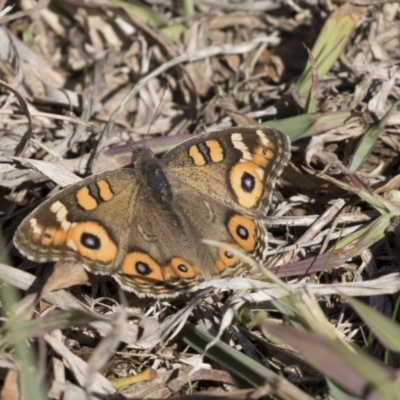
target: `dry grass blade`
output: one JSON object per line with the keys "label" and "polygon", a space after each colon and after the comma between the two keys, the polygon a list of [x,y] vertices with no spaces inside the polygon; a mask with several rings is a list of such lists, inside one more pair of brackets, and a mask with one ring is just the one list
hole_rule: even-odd
{"label": "dry grass blade", "polygon": [[[0,270],[3,281],[22,290],[28,290],[29,288],[39,290],[42,286],[37,282],[35,282],[35,277],[27,273],[5,265],[0,264]],[[82,303],[75,297],[64,291],[59,291],[55,292],[51,292],[44,297],[44,300],[54,305],[63,310],[68,310],[72,309],[77,310],[87,311],[88,307]],[[129,325],[125,334],[124,340],[128,343],[136,343],[141,336],[138,331],[137,327]],[[112,321],[98,322],[89,323],[99,332],[100,335],[106,335],[112,330]],[[101,319],[99,314],[98,319]]]}
{"label": "dry grass blade", "polygon": [[[88,366],[86,362],[69,351],[65,345],[51,336],[47,334],[45,335],[45,339],[49,344],[55,352],[57,352],[64,359],[67,364],[68,368],[72,371],[76,380],[78,381],[80,385],[84,387],[87,379],[87,372]],[[111,382],[98,373],[91,377],[91,384],[95,387],[95,391],[100,394],[113,394],[116,390]]]}
{"label": "dry grass blade", "polygon": [[85,375],[85,382],[84,386],[88,396],[97,389],[96,376],[100,375],[100,371],[104,368],[106,364],[115,352],[123,337],[124,337],[127,318],[127,313],[123,311],[119,313],[116,319],[112,330],[98,345],[88,361],[87,369]]}
{"label": "dry grass blade", "polygon": [[157,377],[150,382],[142,382],[135,385],[122,391],[122,394],[131,399],[156,399],[168,398],[172,395],[183,390],[189,380],[202,382],[203,381],[209,381],[222,383],[228,385],[235,386],[240,384],[238,380],[233,377],[230,373],[220,370],[212,370],[202,369],[191,375],[192,367],[188,366],[185,366],[176,370],[159,373]]}
{"label": "dry grass blade", "polygon": [[[294,283],[288,285],[292,293],[296,293],[306,291],[315,296],[325,296],[335,294],[358,297],[367,296],[376,296],[382,294],[394,294],[400,291],[400,277],[398,273],[394,273],[382,277],[361,282],[355,282],[328,284]],[[287,296],[288,291],[272,284],[263,282],[240,278],[235,279],[240,281],[237,284],[233,278],[229,282],[223,281],[215,281],[214,287],[229,290],[244,290],[251,291],[251,293],[246,293],[235,300],[235,309],[237,304],[243,305],[243,301],[256,302],[263,302],[275,300]]]}
{"label": "dry grass blade", "polygon": [[[291,324],[298,329],[276,324],[257,316],[254,317],[260,325],[279,338],[299,351],[317,370],[321,371],[351,393],[357,396],[364,396],[366,388],[368,387],[368,398],[378,399],[381,395],[384,398],[391,398],[398,390],[398,384],[393,377],[394,370],[377,361],[354,346],[350,346],[326,320],[319,306],[313,297],[304,292],[296,296],[289,296],[273,303],[289,318]],[[315,351],[316,342],[319,350]],[[304,328],[309,331],[305,333]]]}
{"label": "dry grass blade", "polygon": [[39,0],[36,5],[28,10],[19,12],[16,12],[10,15],[6,16],[1,16],[0,21],[1,25],[4,25],[9,22],[15,20],[23,18],[31,15],[47,7],[50,2],[50,0]]}
{"label": "dry grass blade", "polygon": [[306,243],[311,240],[328,224],[329,224],[344,205],[345,203],[343,199],[338,199],[325,213],[321,215],[303,235],[302,237],[297,240],[296,246],[298,246],[298,251],[294,251],[286,255],[277,261],[275,264],[277,266],[288,263],[295,255],[301,248],[302,244]]}
{"label": "dry grass blade", "polygon": [[90,279],[82,264],[78,263],[70,262],[57,262],[42,288],[40,293],[40,297],[44,297],[51,292],[77,285],[84,285],[90,283]]}
{"label": "dry grass blade", "polygon": [[134,89],[126,96],[119,106],[114,112],[104,130],[106,135],[120,112],[133,97],[137,95],[144,86],[152,79],[153,79],[169,69],[182,63],[193,62],[219,55],[224,54],[241,54],[249,52],[262,43],[267,43],[276,45],[278,42],[275,38],[269,37],[260,37],[249,42],[236,45],[227,45],[204,48],[193,53],[183,54],[163,64],[158,68],[154,70],[136,84]]}
{"label": "dry grass blade", "polygon": [[28,126],[26,131],[18,144],[15,149],[15,155],[20,156],[24,151],[28,143],[32,136],[32,119],[26,102],[24,98],[20,95],[21,94],[5,82],[0,80],[0,86],[14,94],[17,98],[20,106],[23,113],[26,117],[28,121]]}
{"label": "dry grass blade", "polygon": [[9,163],[14,162],[20,165],[39,171],[62,187],[64,187],[80,181],[79,177],[65,169],[64,167],[57,164],[39,160],[35,160],[19,157],[0,157],[0,161],[7,162]]}

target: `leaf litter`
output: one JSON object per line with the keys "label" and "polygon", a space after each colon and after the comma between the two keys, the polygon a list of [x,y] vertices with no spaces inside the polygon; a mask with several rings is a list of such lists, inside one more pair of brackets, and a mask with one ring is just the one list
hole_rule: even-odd
{"label": "leaf litter", "polygon": [[[381,343],[375,327],[383,324],[375,314],[356,314],[345,296],[360,296],[384,316],[398,320],[399,262],[398,215],[399,89],[400,4],[396,2],[329,3],[244,1],[216,3],[200,0],[192,8],[183,2],[150,2],[68,1],[52,3],[27,0],[2,14],[0,32],[1,92],[0,171],[3,243],[10,243],[14,230],[25,215],[60,186],[68,185],[84,174],[128,166],[132,144],[144,143],[160,154],[190,135],[237,125],[261,124],[281,129],[292,138],[292,160],[279,183],[271,215],[266,220],[270,237],[271,271],[282,279],[265,281],[265,271],[255,280],[238,277],[204,284],[201,293],[172,301],[144,299],[119,291],[112,282],[72,270],[61,264],[45,285],[49,269],[22,259],[11,244],[4,248],[0,271],[7,288],[19,288],[24,295],[9,305],[2,296],[3,315],[1,364],[2,396],[16,398],[27,389],[16,383],[16,373],[23,383],[26,372],[19,362],[18,342],[13,350],[11,333],[19,325],[38,364],[36,370],[50,398],[99,398],[117,394],[123,398],[189,398],[201,395],[216,398],[250,396],[254,398],[326,398],[346,391],[354,396],[373,398],[397,392],[394,376],[399,362],[384,350],[394,330]],[[117,390],[110,382],[147,371],[153,371],[140,383]],[[360,370],[351,358],[369,364],[369,371]],[[347,341],[362,350],[350,355]],[[303,44],[313,51],[313,61],[307,66],[309,56]],[[223,354],[212,353],[211,342]],[[192,331],[186,320],[202,330]],[[250,360],[257,360],[259,367],[250,367]],[[388,384],[384,389],[374,376]]]}

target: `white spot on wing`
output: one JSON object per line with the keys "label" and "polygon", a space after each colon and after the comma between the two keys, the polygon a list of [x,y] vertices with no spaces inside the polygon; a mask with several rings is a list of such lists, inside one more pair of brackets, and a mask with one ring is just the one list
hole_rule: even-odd
{"label": "white spot on wing", "polygon": [[62,230],[66,231],[70,229],[71,228],[71,224],[67,219],[68,211],[64,204],[59,201],[56,201],[55,203],[51,205],[50,210],[52,213],[56,214],[56,218],[57,222],[59,222],[60,225]]}
{"label": "white spot on wing", "polygon": [[248,148],[244,143],[242,134],[238,133],[233,133],[231,137],[232,143],[235,148],[242,152],[242,157],[240,161],[242,162],[246,161],[250,161],[252,160],[252,156]]}
{"label": "white spot on wing", "polygon": [[29,220],[31,227],[34,234],[41,235],[43,231],[41,227],[38,225],[36,217]]}
{"label": "white spot on wing", "polygon": [[267,147],[269,143],[270,142],[265,134],[262,130],[256,130],[256,133],[260,139],[261,142],[264,147]]}

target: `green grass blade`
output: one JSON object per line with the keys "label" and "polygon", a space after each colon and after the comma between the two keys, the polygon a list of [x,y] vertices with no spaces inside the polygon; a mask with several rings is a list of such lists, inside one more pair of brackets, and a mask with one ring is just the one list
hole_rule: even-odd
{"label": "green grass blade", "polygon": [[331,379],[326,379],[326,381],[327,385],[330,390],[330,393],[333,397],[333,399],[340,400],[359,400],[359,398],[349,394],[343,390],[340,386],[336,385]]}
{"label": "green grass blade", "polygon": [[[312,50],[319,78],[323,78],[338,58],[342,52],[355,28],[364,11],[361,7],[357,7],[350,4],[346,3],[335,11],[327,20]],[[305,100],[311,89],[312,85],[312,73],[309,63],[296,83],[293,88],[292,94],[299,104],[304,104]]]}
{"label": "green grass blade", "polygon": [[353,158],[349,167],[350,171],[354,172],[357,171],[371,153],[373,148],[378,140],[379,134],[384,128],[389,118],[396,109],[398,105],[398,102],[395,102],[389,110],[377,125],[374,125],[368,129],[366,133],[362,137],[359,142],[356,150],[353,156]]}
{"label": "green grass blade", "polygon": [[365,322],[381,344],[392,352],[400,353],[400,325],[396,323],[384,315],[363,303],[353,298],[347,298],[347,300],[363,321]]}
{"label": "green grass blade", "polygon": [[[43,384],[38,381],[37,370],[37,361],[32,347],[24,340],[14,340],[15,356],[19,362],[19,366],[18,370],[20,397],[26,400],[40,400],[47,399],[46,392]],[[7,321],[13,320],[13,326],[16,327],[23,322],[13,313],[13,307],[18,301],[18,294],[15,288],[5,283],[0,278],[0,302],[1,300],[3,318],[11,316]],[[0,229],[0,262],[6,264],[11,265],[6,254],[2,232]],[[1,340],[7,339],[11,339],[10,334],[4,336],[0,334]]]}
{"label": "green grass blade", "polygon": [[[375,208],[383,215],[389,212],[396,216],[400,214],[400,206],[393,202],[386,199],[378,194],[373,192],[368,188],[358,179],[356,175],[347,175],[343,180],[339,180],[333,177],[323,173],[319,173],[307,168],[303,168],[311,174],[313,174],[334,184],[343,189],[355,194]],[[344,181],[345,178],[347,182]]]}
{"label": "green grass blade", "polygon": [[308,53],[311,75],[311,79],[312,83],[308,94],[306,103],[304,111],[308,114],[316,112],[317,104],[317,98],[319,82],[318,72],[316,67],[314,58],[312,52],[306,47]]}
{"label": "green grass blade", "polygon": [[25,321],[21,321],[16,317],[10,319],[2,329],[0,341],[0,348],[2,348],[33,337],[42,336],[47,332],[49,332],[55,329],[60,329],[74,325],[86,324],[101,319],[101,317],[81,310],[70,310],[57,313],[58,314]]}
{"label": "green grass blade", "polygon": [[352,115],[350,111],[342,111],[323,114],[319,113],[311,114],[306,114],[279,120],[267,121],[261,125],[281,130],[289,136],[292,142],[298,139],[311,136],[343,125]]}
{"label": "green grass blade", "polygon": [[393,218],[391,214],[386,214],[381,216],[369,224],[342,239],[333,246],[334,247],[327,251],[337,250],[341,249],[346,250],[346,246],[349,246],[352,251],[349,257],[359,255],[363,251],[371,247],[377,242],[385,237],[386,231],[390,225]]}
{"label": "green grass blade", "polygon": [[[220,340],[218,340],[216,344],[206,351],[206,355],[215,361],[235,375],[247,382],[254,387],[258,387],[268,382],[278,385],[282,393],[286,393],[289,399],[310,399],[306,394],[283,378],[264,366]],[[201,329],[189,323],[186,323],[180,334],[185,342],[201,354],[205,351],[206,347],[214,338],[213,336]]]}
{"label": "green grass blade", "polygon": [[193,16],[195,11],[194,3],[193,0],[182,0],[183,12],[184,16],[187,18],[189,18]]}

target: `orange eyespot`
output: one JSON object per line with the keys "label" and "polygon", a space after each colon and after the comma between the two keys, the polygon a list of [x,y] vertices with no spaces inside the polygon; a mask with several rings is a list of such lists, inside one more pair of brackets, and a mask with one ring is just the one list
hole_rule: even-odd
{"label": "orange eyespot", "polygon": [[250,209],[256,206],[261,198],[263,191],[263,181],[264,173],[263,169],[252,162],[241,162],[232,167],[229,177],[231,188],[236,196],[237,200],[241,206]]}
{"label": "orange eyespot", "polygon": [[41,242],[43,246],[47,247],[52,245],[53,246],[60,246],[64,244],[65,244],[67,236],[67,232],[56,228],[57,227],[50,227],[45,229],[42,236],[41,237]]}
{"label": "orange eyespot", "polygon": [[115,259],[117,255],[118,249],[116,245],[110,237],[106,230],[99,224],[93,221],[86,221],[88,222],[73,223],[68,231],[66,231],[66,237],[65,241],[67,246],[78,252],[82,256],[92,261],[99,261],[105,263],[109,263]]}
{"label": "orange eyespot", "polygon": [[[218,251],[219,257],[222,262],[228,267],[232,267],[237,264],[240,259],[238,259],[240,258],[228,249],[223,248],[219,248]],[[239,250],[239,246],[233,244],[227,243],[229,246],[237,250]]]}
{"label": "orange eyespot", "polygon": [[178,257],[174,257],[165,267],[165,276],[178,277],[184,279],[192,279],[196,277],[196,276],[200,274],[200,270],[195,266]]}
{"label": "orange eyespot", "polygon": [[153,283],[158,282],[162,282],[164,278],[160,265],[151,257],[147,253],[136,251],[127,254],[122,264],[122,273],[134,278],[139,284]]}
{"label": "orange eyespot", "polygon": [[263,168],[264,168],[268,165],[270,160],[274,157],[275,153],[273,151],[262,146],[257,146],[257,147],[253,149],[253,156],[252,161],[257,165]]}
{"label": "orange eyespot", "polygon": [[246,252],[251,252],[255,249],[256,245],[256,226],[254,222],[250,219],[242,215],[236,214],[229,219],[227,224],[228,230],[236,243],[243,248]]}
{"label": "orange eyespot", "polygon": [[[216,263],[215,268],[216,272],[221,273],[227,268],[231,268],[237,265],[237,264],[240,260],[239,257],[232,252],[228,249],[223,248],[219,248],[218,251],[219,259]],[[225,243],[229,246],[235,249],[239,249],[241,248],[237,245],[230,243]]]}

